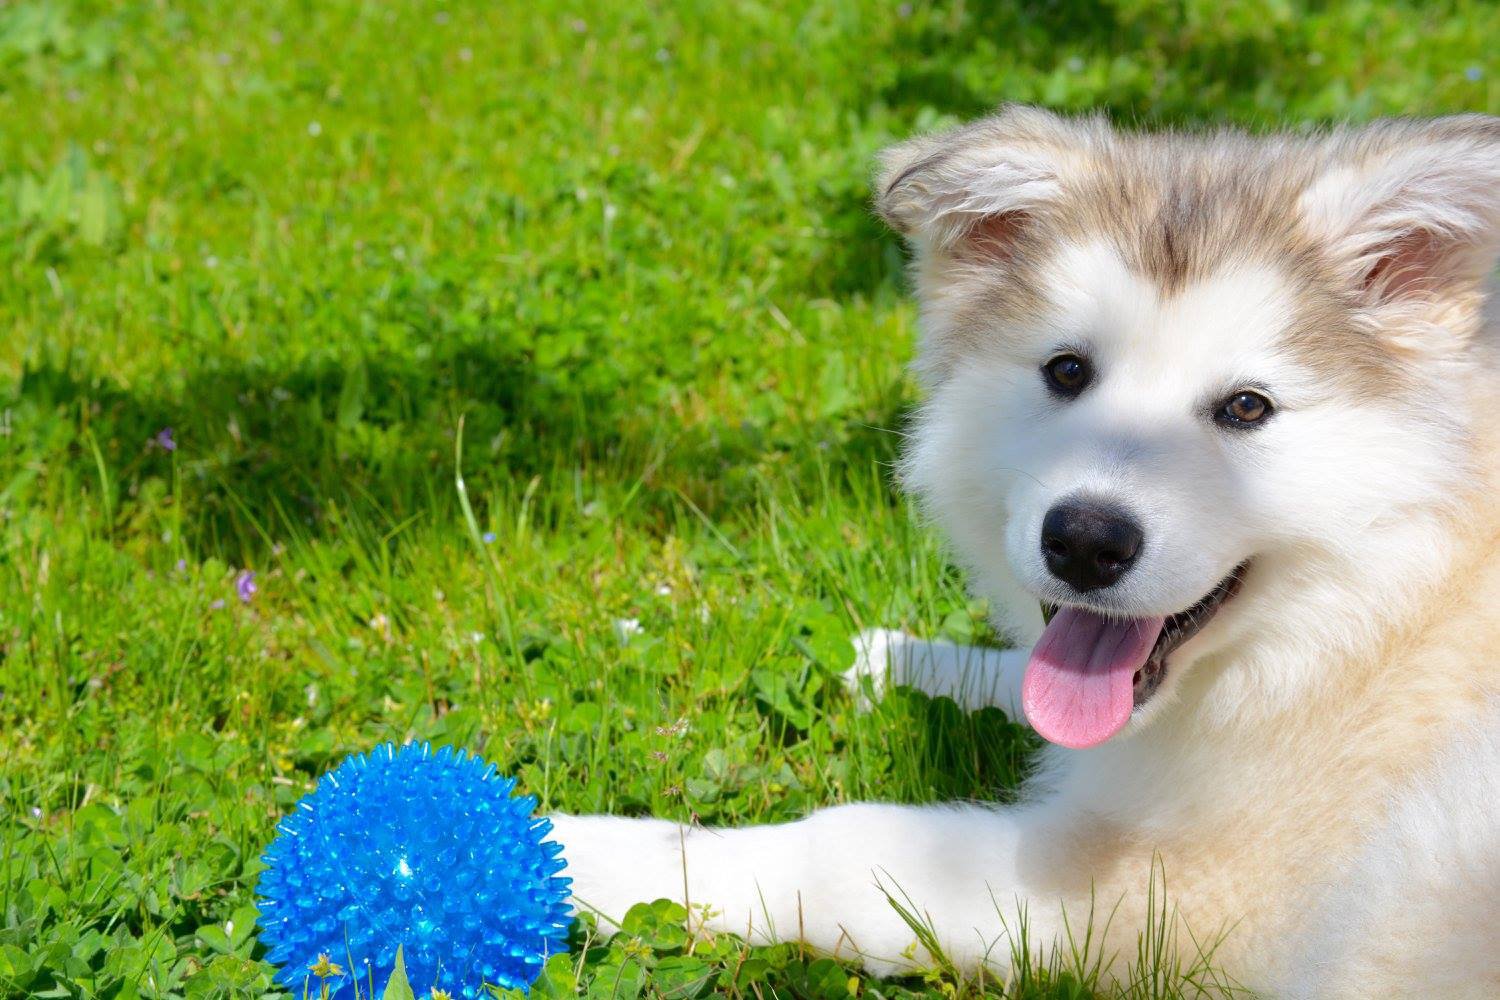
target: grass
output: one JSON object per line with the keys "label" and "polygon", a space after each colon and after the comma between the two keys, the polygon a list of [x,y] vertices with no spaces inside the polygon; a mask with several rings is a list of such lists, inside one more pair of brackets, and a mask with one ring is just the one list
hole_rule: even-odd
{"label": "grass", "polygon": [[[251,885],[275,820],[338,758],[387,739],[455,742],[485,753],[554,809],[648,813],[720,823],[788,819],[826,802],[1003,797],[1024,770],[1030,739],[999,717],[904,693],[863,717],[837,687],[853,630],[878,625],[985,642],[985,612],[891,487],[915,317],[901,285],[901,249],[866,213],[870,154],[889,140],[1012,99],[1107,109],[1130,120],[1271,122],[1500,107],[1495,5],[1077,0],[1022,4],[819,2],[200,3],[13,3],[0,5],[0,822],[0,996],[225,997],[277,995],[254,941]],[[642,907],[629,937],[554,961],[542,990],[596,996],[998,994],[1033,997],[1190,995],[1194,970],[1145,939],[1128,987],[1108,987],[1065,954],[1007,985],[962,983],[942,968],[903,983],[875,982],[797,949],[685,944],[672,911]]]}

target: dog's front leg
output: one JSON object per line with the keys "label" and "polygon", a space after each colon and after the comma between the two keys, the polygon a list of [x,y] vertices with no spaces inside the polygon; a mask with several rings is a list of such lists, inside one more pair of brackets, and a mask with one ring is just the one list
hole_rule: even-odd
{"label": "dog's front leg", "polygon": [[[689,905],[693,925],[742,935],[755,942],[803,940],[823,952],[859,962],[881,974],[930,960],[912,928],[891,904],[892,897],[931,926],[948,958],[968,970],[990,961],[1003,967],[1011,954],[1003,921],[1016,915],[1020,890],[1016,863],[1024,813],[981,807],[908,807],[888,805],[851,805],[827,809],[795,823],[724,830],[682,826],[674,822],[606,817],[556,817],[556,832],[574,882],[574,906],[598,913],[601,926],[612,931],[632,904],[664,897]],[[1036,941],[1046,933],[1032,913],[1031,936]]]}
{"label": "dog's front leg", "polygon": [[984,707],[998,707],[1016,722],[1027,722],[1021,709],[1021,683],[1028,657],[1024,651],[964,646],[941,640],[924,640],[895,630],[875,629],[862,632],[853,641],[856,652],[855,664],[844,674],[846,686],[863,703],[872,695],[878,698],[888,686],[908,686],[935,697],[947,696],[969,711]]}

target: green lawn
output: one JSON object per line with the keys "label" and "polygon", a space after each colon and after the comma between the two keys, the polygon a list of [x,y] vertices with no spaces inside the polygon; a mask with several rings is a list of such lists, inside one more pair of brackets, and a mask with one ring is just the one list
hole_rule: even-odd
{"label": "green lawn", "polygon": [[[879,625],[985,640],[985,613],[890,483],[903,415],[916,396],[903,370],[914,336],[898,244],[867,215],[870,155],[886,142],[1010,99],[1107,110],[1134,121],[1290,121],[1500,107],[1496,4],[1330,4],[1285,0],[1056,0],[1023,4],[746,1],[385,3],[198,3],[0,3],[0,997],[277,996],[253,935],[252,884],[276,819],[340,757],[389,739],[453,742],[485,754],[553,809],[663,815],[719,823],[790,818],[832,801],[1004,796],[1024,767],[1031,740],[999,717],[902,694],[862,717],[837,684],[855,629]],[[589,949],[551,966],[546,990],[598,995],[893,996],[913,992],[1090,997],[1089,975],[1039,974],[1010,985],[959,983],[942,970],[898,984],[867,981],[789,947],[747,954],[726,940],[694,951],[643,915],[636,940]],[[1184,987],[1162,974],[1129,994],[1160,997]],[[456,484],[460,444],[472,524]]]}

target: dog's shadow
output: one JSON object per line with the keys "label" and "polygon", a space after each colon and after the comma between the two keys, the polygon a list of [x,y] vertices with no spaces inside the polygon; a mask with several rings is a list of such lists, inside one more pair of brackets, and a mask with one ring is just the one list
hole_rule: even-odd
{"label": "dog's shadow", "polygon": [[782,474],[816,482],[819,469],[887,466],[894,460],[909,388],[896,380],[854,412],[813,420],[791,437],[784,430],[715,418],[688,425],[652,418],[607,385],[591,391],[537,365],[527,350],[495,339],[488,343],[437,344],[422,361],[363,353],[343,361],[309,360],[290,363],[207,362],[201,367],[135,385],[49,363],[29,365],[0,401],[17,419],[37,422],[37,437],[51,442],[45,461],[59,473],[68,466],[72,480],[111,492],[103,507],[127,523],[168,486],[193,517],[181,523],[188,551],[248,565],[279,537],[315,539],[356,521],[388,530],[421,519],[456,516],[456,437],[462,420],[466,490],[482,520],[487,498],[518,493],[532,477],[556,475],[559,469],[625,470],[641,480],[634,505],[648,511],[643,530],[670,526],[684,499],[709,519],[750,505],[763,485],[756,472],[770,461]]}
{"label": "dog's shadow", "polygon": [[886,770],[878,779],[881,787],[869,789],[872,794],[914,803],[944,801],[1009,801],[1027,773],[1040,741],[1029,729],[1012,721],[998,708],[986,708],[966,713],[951,698],[929,696],[912,688],[898,687],[888,692],[868,719],[887,749],[882,756]]}

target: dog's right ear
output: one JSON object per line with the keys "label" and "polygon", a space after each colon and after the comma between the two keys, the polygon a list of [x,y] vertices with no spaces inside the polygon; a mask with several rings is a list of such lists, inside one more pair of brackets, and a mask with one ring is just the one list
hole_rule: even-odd
{"label": "dog's right ear", "polygon": [[992,117],[944,133],[912,139],[883,152],[877,182],[876,211],[892,226],[923,252],[946,254],[968,260],[1002,262],[1015,253],[1029,228],[1062,193],[1062,175],[1070,150],[1076,154],[1079,139],[1073,123],[1047,112],[1029,107],[1011,107]]}

